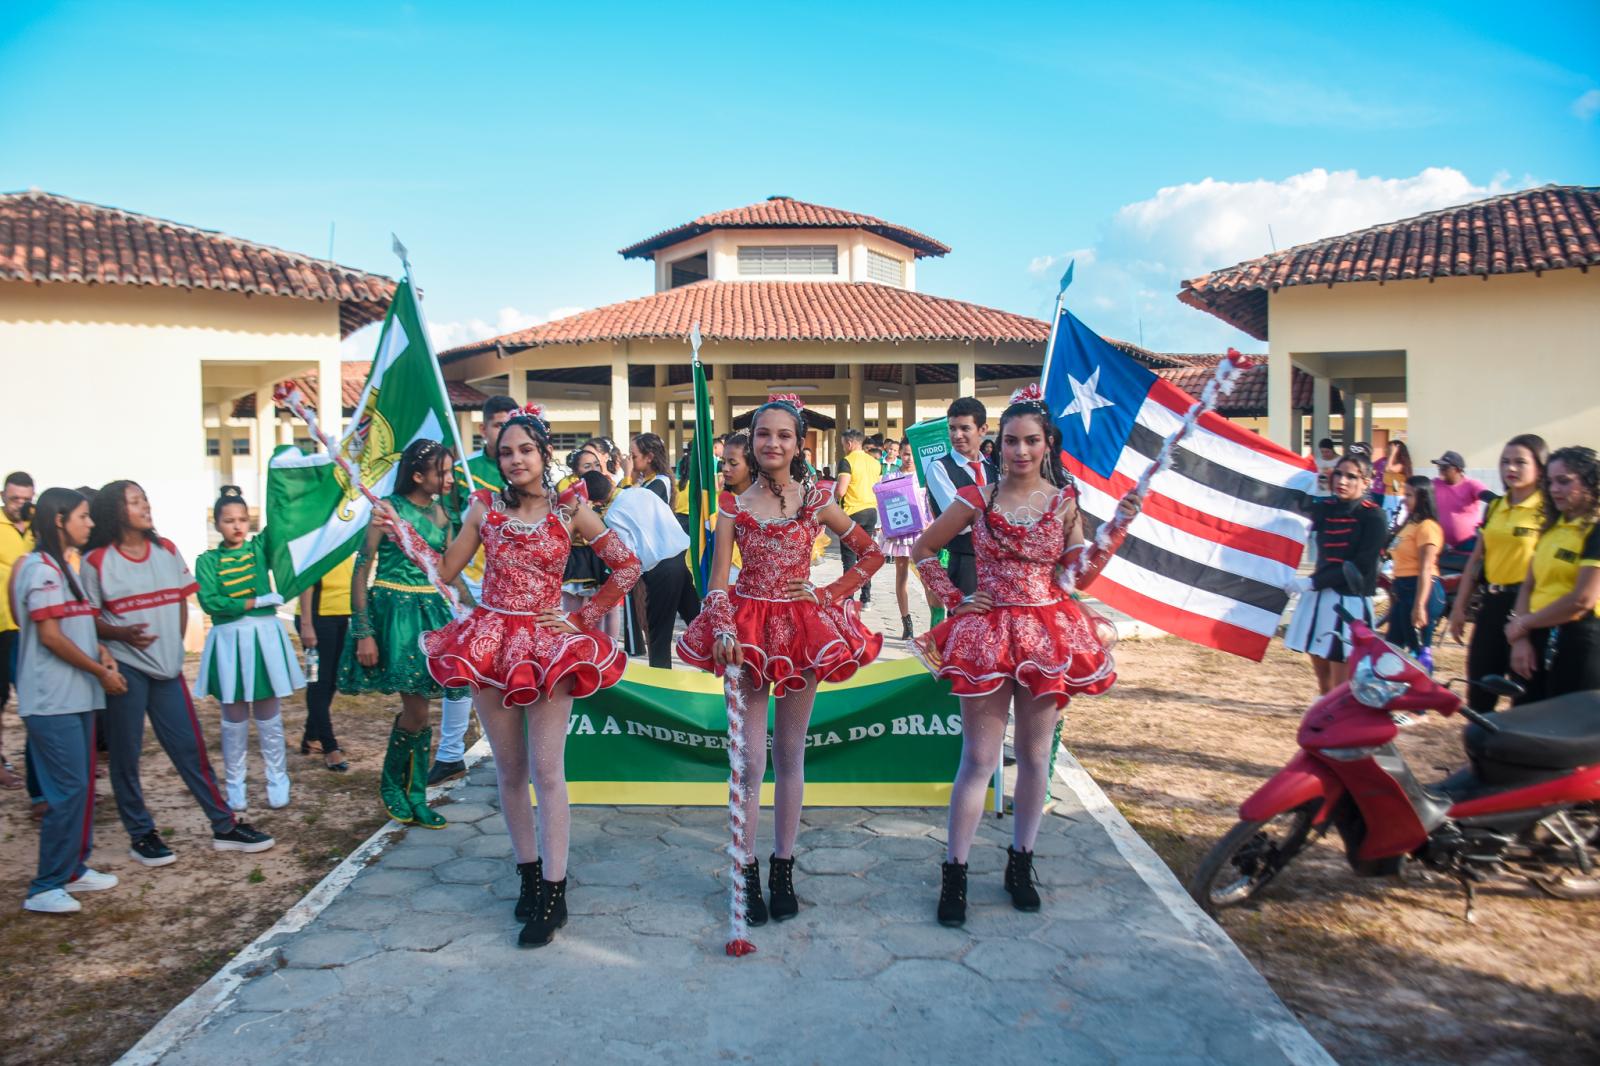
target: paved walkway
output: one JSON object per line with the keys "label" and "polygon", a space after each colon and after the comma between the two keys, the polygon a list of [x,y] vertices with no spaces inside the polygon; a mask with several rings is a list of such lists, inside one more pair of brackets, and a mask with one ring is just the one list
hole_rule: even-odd
{"label": "paved walkway", "polygon": [[305,1061],[374,1064],[450,1062],[797,1063],[1326,1063],[1330,1061],[1221,932],[1183,899],[1176,883],[1070,759],[1055,814],[1046,817],[1037,848],[1045,898],[1042,914],[1016,913],[1000,885],[1009,822],[986,817],[972,856],[971,904],[966,929],[943,929],[932,920],[943,831],[943,810],[812,809],[806,812],[798,854],[799,917],[752,931],[759,953],[736,961],[721,953],[726,934],[725,813],[715,809],[581,808],[574,811],[569,924],[546,949],[518,950],[512,909],[517,881],[487,759],[441,809],[451,823],[443,831],[400,830],[370,865],[336,874],[282,924],[296,930],[270,934],[161,1023],[124,1061],[204,1066]]}

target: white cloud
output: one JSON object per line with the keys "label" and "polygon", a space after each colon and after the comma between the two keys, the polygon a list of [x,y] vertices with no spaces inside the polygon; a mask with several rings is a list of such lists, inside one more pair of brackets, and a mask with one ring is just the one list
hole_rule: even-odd
{"label": "white cloud", "polygon": [[1079,265],[1086,267],[1094,265],[1096,254],[1094,248],[1079,248],[1056,255],[1042,255],[1034,257],[1029,264],[1029,272],[1036,275],[1050,275],[1054,277],[1055,269],[1065,269],[1062,265],[1074,261]]}
{"label": "white cloud", "polygon": [[1463,203],[1536,183],[1529,176],[1515,183],[1502,173],[1481,186],[1453,167],[1431,167],[1409,177],[1362,176],[1356,171],[1311,170],[1278,180],[1222,181],[1210,178],[1160,189],[1151,197],[1125,205],[1107,223],[1103,238],[1093,247],[1095,270],[1079,270],[1069,297],[1076,306],[1104,308],[1108,313],[1092,325],[1109,335],[1137,341],[1142,330],[1146,347],[1171,351],[1218,351],[1230,345],[1259,349],[1263,346],[1211,317],[1177,302],[1180,281],[1273,251]]}
{"label": "white cloud", "polygon": [[1574,100],[1570,106],[1571,113],[1581,121],[1590,121],[1600,114],[1600,89],[1590,89]]}
{"label": "white cloud", "polygon": [[[527,312],[508,306],[499,309],[493,322],[478,318],[440,322],[431,320],[428,325],[435,351],[442,352],[453,347],[510,333],[572,315],[585,309],[581,307],[558,307],[541,314]],[[341,343],[342,357],[346,360],[361,360],[371,358],[376,341],[379,324],[374,323],[352,334]]]}

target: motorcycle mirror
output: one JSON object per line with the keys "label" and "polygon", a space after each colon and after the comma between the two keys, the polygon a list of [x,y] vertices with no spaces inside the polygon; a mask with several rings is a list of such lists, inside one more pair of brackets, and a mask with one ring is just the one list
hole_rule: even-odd
{"label": "motorcycle mirror", "polygon": [[1487,675],[1471,683],[1498,696],[1514,698],[1520,697],[1526,693],[1525,686],[1514,680],[1501,675]]}

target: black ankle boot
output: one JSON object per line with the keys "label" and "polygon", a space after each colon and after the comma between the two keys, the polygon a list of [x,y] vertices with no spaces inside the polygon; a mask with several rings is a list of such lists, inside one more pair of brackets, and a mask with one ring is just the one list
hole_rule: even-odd
{"label": "black ankle boot", "polygon": [[937,912],[937,920],[942,926],[959,927],[964,925],[966,915],[967,895],[967,863],[944,862],[941,867],[942,874],[941,889]]}
{"label": "black ankle boot", "polygon": [[542,878],[542,859],[537,859],[530,863],[518,863],[517,869],[521,879],[519,895],[515,908],[514,915],[517,920],[526,922],[538,910],[540,885]]}
{"label": "black ankle boot", "polygon": [[763,897],[759,865],[758,860],[753,860],[742,868],[745,886],[746,925],[752,927],[764,926],[769,921],[769,913],[767,905]]}
{"label": "black ankle boot", "polygon": [[1039,911],[1041,900],[1033,881],[1033,863],[1034,853],[1030,851],[1018,851],[1008,845],[1008,862],[1004,877],[1004,886],[1011,895],[1015,909],[1027,912]]}
{"label": "black ankle boot", "polygon": [[772,918],[776,921],[783,921],[793,917],[798,913],[799,907],[793,884],[794,858],[781,859],[772,854],[769,858],[770,867],[768,885],[771,897],[770,909]]}
{"label": "black ankle boot", "polygon": [[914,638],[913,625],[911,614],[902,615],[903,630],[901,640],[910,640]]}
{"label": "black ankle boot", "polygon": [[540,879],[538,907],[518,936],[518,945],[524,947],[541,947],[551,942],[554,932],[565,925],[568,917],[565,899],[567,879],[556,882]]}

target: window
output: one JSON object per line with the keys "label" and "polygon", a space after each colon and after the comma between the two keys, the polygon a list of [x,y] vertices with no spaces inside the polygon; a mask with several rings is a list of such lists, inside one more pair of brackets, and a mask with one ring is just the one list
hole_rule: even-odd
{"label": "window", "polygon": [[483,450],[485,442],[482,433],[474,432],[471,439],[470,448],[473,451],[479,451]]}
{"label": "window", "polygon": [[246,437],[234,437],[231,442],[231,454],[234,456],[247,456],[251,454],[250,438]]}
{"label": "window", "polygon": [[221,453],[220,442],[220,438],[207,438],[206,443],[205,453],[207,457],[219,457]]}
{"label": "window", "polygon": [[836,245],[800,245],[796,246],[739,246],[738,251],[738,272],[744,276],[783,275],[836,275],[838,271],[838,250]]}
{"label": "window", "polygon": [[553,453],[562,454],[579,448],[592,435],[581,433],[551,433],[550,442]]}
{"label": "window", "polygon": [[905,264],[903,260],[869,249],[866,274],[869,280],[899,287],[905,287]]}
{"label": "window", "polygon": [[706,253],[700,253],[671,263],[669,288],[676,288],[708,279],[708,257]]}

